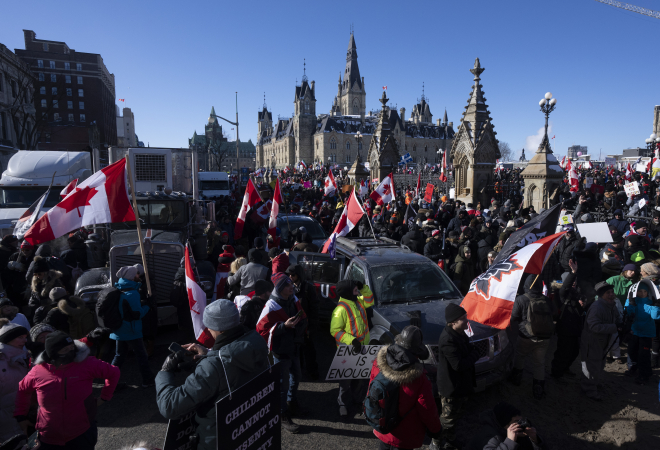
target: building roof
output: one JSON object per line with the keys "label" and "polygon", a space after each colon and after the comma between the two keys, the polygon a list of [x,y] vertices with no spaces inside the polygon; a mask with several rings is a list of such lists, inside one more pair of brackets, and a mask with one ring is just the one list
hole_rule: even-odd
{"label": "building roof", "polygon": [[316,101],[314,93],[306,79],[304,79],[301,84],[301,86],[296,86],[295,95],[295,100],[310,99],[308,100]]}
{"label": "building roof", "polygon": [[355,85],[361,90],[363,89],[357,58],[357,52],[353,33],[351,33],[348,48],[346,60],[346,65],[342,85],[342,94],[346,93]]}

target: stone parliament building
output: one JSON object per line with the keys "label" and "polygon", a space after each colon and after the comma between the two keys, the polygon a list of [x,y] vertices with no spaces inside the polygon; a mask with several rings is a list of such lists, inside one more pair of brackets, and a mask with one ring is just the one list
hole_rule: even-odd
{"label": "stone parliament building", "polygon": [[410,153],[413,160],[411,165],[441,163],[441,156],[437,150],[447,151],[452,148],[454,134],[453,123],[447,121],[446,110],[443,120],[437,120],[435,124],[427,99],[424,95],[413,108],[409,119],[405,118],[406,108],[397,109],[385,107],[380,111],[366,113],[366,97],[365,78],[360,75],[357,52],[354,36],[352,33],[349,42],[344,73],[338,82],[338,90],[329,113],[316,113],[315,81],[309,82],[305,73],[300,84],[296,86],[294,98],[295,112],[291,118],[280,118],[275,121],[264,100],[263,108],[258,114],[258,132],[256,148],[256,167],[263,167],[281,169],[287,166],[292,167],[303,161],[308,165],[316,163],[350,166],[360,152],[364,162],[382,113],[387,114],[386,118],[400,155]]}

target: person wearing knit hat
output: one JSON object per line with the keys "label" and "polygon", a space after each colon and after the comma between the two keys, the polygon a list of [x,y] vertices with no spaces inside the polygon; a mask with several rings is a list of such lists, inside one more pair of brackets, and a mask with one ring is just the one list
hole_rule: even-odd
{"label": "person wearing knit hat", "polygon": [[25,377],[29,370],[28,353],[24,347],[27,341],[28,330],[21,326],[10,322],[3,317],[0,321],[0,442],[4,442],[17,434],[22,434],[21,429],[13,416],[16,395],[18,391],[20,381]]}
{"label": "person wearing knit hat", "polygon": [[[537,431],[531,423],[525,428],[519,425],[519,421],[524,420],[520,410],[516,407],[505,402],[500,402],[494,406],[492,410],[484,411],[480,416],[480,423],[474,429],[468,444],[466,448],[474,449],[493,448],[533,448],[538,450],[547,448],[545,443],[537,433]],[[522,445],[521,441],[526,443]]]}
{"label": "person wearing knit hat", "polygon": [[19,308],[13,304],[13,302],[9,298],[5,297],[0,299],[0,318],[7,318],[10,322],[15,323],[24,327],[30,331],[30,324],[27,318],[23,314],[19,312]]}
{"label": "person wearing knit hat", "polygon": [[125,266],[120,268],[116,274],[117,278],[119,279],[123,279],[131,281],[134,281],[137,276],[138,272],[137,268],[134,266]]}
{"label": "person wearing knit hat", "polygon": [[[460,416],[460,412],[464,403],[473,392],[476,384],[475,363],[481,356],[476,348],[471,344],[465,331],[468,327],[467,311],[456,303],[445,302],[446,307],[444,313],[446,325],[440,335],[438,347],[439,351],[438,355],[437,378],[438,392],[441,398],[442,410],[440,418],[442,426],[445,443],[451,446],[460,447],[456,441],[456,423]],[[433,438],[433,444],[440,448],[440,443]]]}
{"label": "person wearing knit hat", "polygon": [[265,340],[253,330],[248,330],[240,324],[238,310],[232,302],[226,299],[219,299],[206,306],[203,315],[203,322],[214,343],[211,348],[206,348],[197,343],[183,345],[184,349],[196,355],[195,359],[200,360],[182,384],[175,372],[189,365],[189,354],[182,350],[171,354],[167,357],[156,377],[156,400],[160,412],[166,419],[175,420],[187,412],[198,411],[192,424],[198,428],[194,431],[199,437],[198,450],[213,450],[224,447],[216,442],[216,423],[225,418],[216,417],[216,407],[208,407],[236,390],[268,369],[268,348]]}
{"label": "person wearing knit hat", "polygon": [[643,263],[640,268],[640,274],[642,278],[648,278],[657,279],[660,274],[660,268],[656,265],[652,263]]}
{"label": "person wearing knit hat", "polygon": [[612,276],[606,279],[607,284],[613,287],[616,297],[615,304],[621,315],[623,314],[623,306],[627,298],[628,290],[638,279],[638,267],[634,264],[630,263],[623,266],[620,274]]}

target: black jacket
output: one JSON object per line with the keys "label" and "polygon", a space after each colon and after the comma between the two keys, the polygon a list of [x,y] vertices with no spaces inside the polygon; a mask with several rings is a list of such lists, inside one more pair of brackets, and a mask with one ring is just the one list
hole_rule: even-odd
{"label": "black jacket", "polygon": [[407,232],[402,238],[401,243],[409,247],[413,251],[420,254],[424,253],[425,249],[425,236],[421,231],[417,230],[413,230]]}
{"label": "black jacket", "polygon": [[580,298],[573,286],[577,275],[572,272],[568,273],[559,292],[559,303],[555,308],[559,313],[559,318],[556,324],[556,331],[558,335],[569,336],[581,336],[584,311],[582,307],[579,303]]}
{"label": "black jacket", "polygon": [[[275,325],[276,329],[273,330],[272,351],[275,356],[279,359],[291,359],[297,352],[299,347],[304,341],[304,334],[308,323],[308,319],[301,319],[293,329],[285,327],[284,322]],[[290,318],[298,314],[293,295],[288,299],[283,299],[277,296],[276,291],[273,291],[269,300],[275,301],[282,309],[285,314]]]}
{"label": "black jacket", "polygon": [[498,423],[493,410],[488,410],[482,412],[479,416],[480,426],[474,427],[471,432],[472,437],[464,450],[484,450],[489,449],[506,450],[510,449],[525,450],[541,450],[547,448],[537,432],[538,444],[534,444],[527,436],[518,437],[516,442],[507,439],[507,430]]}
{"label": "black jacket", "polygon": [[[541,298],[547,302],[550,309],[553,310],[552,305],[549,299],[542,295],[542,280],[540,276],[537,280],[534,276],[529,275],[525,283],[524,289],[525,293],[516,297],[512,310],[511,318],[511,322],[517,325],[519,338],[520,337],[527,339],[538,339],[530,334],[526,328],[528,312],[530,302],[530,298]],[[530,278],[536,279],[532,288],[528,287],[532,284],[529,282]]]}
{"label": "black jacket", "polygon": [[470,342],[468,336],[463,332],[457,332],[447,324],[442,332],[439,339],[437,382],[439,394],[443,397],[455,398],[468,396],[473,393],[476,385],[475,363],[479,358],[478,352]]}
{"label": "black jacket", "polygon": [[243,305],[240,311],[240,321],[243,326],[251,330],[256,330],[256,326],[258,322],[260,316],[267,301],[255,296]]}
{"label": "black jacket", "polygon": [[315,288],[312,283],[303,280],[300,286],[295,286],[296,296],[300,299],[302,307],[307,317],[308,323],[308,329],[310,332],[314,332],[318,329],[319,323],[319,303]]}
{"label": "black jacket", "polygon": [[434,262],[437,263],[443,256],[442,242],[441,239],[429,238],[425,244],[423,252],[424,256],[430,259]]}
{"label": "black jacket", "polygon": [[573,247],[578,244],[579,240],[575,234],[569,239],[565,236],[558,245],[558,248],[556,253],[559,259],[560,264],[564,271],[570,271],[569,261],[572,257],[573,251]]}

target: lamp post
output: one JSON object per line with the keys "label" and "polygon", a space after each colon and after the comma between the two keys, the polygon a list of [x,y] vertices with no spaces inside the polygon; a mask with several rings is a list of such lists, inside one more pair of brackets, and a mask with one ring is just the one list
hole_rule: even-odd
{"label": "lamp post", "polygon": [[550,146],[549,142],[548,137],[548,122],[550,113],[556,108],[557,99],[552,97],[552,94],[549,92],[547,92],[544,97],[539,103],[540,109],[545,115],[545,131],[544,140],[547,141],[548,148]]}
{"label": "lamp post", "polygon": [[[649,138],[645,140],[646,144],[647,144],[647,148],[650,152],[654,152],[658,145],[660,145],[660,136],[658,136],[654,133],[652,134],[651,134]],[[649,155],[653,157],[653,154]]]}
{"label": "lamp post", "polygon": [[358,158],[360,157],[360,153],[362,145],[363,139],[363,137],[359,131],[358,131],[355,137],[357,144],[357,154]]}
{"label": "lamp post", "polygon": [[223,120],[229,123],[230,124],[235,125],[236,129],[236,147],[237,169],[237,174],[238,172],[238,167],[240,167],[239,144],[239,123],[238,119],[237,98],[237,91],[236,93],[236,122],[232,122],[220,116],[213,114],[210,115],[213,117],[218,118]]}

